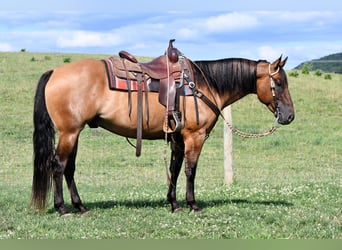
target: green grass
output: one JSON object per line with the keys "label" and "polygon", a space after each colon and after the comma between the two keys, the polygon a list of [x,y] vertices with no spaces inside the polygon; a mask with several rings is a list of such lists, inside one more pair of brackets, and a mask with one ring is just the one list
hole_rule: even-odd
{"label": "green grass", "polygon": [[[181,174],[178,189],[178,198],[184,208],[182,213],[170,214],[170,207],[165,198],[167,190],[163,153],[165,146],[163,141],[143,141],[142,157],[137,159],[134,155],[135,150],[127,144],[126,139],[100,129],[93,130],[86,128],[81,135],[76,174],[76,179],[81,197],[91,210],[87,216],[81,216],[76,213],[69,217],[60,217],[53,209],[51,197],[46,214],[38,214],[28,206],[31,193],[32,165],[32,114],[34,93],[38,79],[43,72],[65,63],[65,59],[73,61],[87,57],[103,58],[109,55],[57,54],[23,52],[19,53],[0,53],[0,135],[1,139],[0,150],[0,239],[139,239],[143,238],[162,239],[268,239],[272,238],[307,239],[342,239],[342,132],[341,128],[342,110],[341,75],[331,74],[332,80],[326,80],[313,74],[289,77],[290,89],[296,109],[296,119],[291,125],[282,127],[274,134],[262,139],[244,139],[234,136],[233,148],[234,166],[234,184],[230,186],[223,185],[223,162],[222,119],[218,123],[205,144],[200,160],[196,182],[196,198],[205,211],[201,214],[190,213],[184,202],[185,190],[185,174]],[[271,127],[273,120],[272,114],[261,105],[255,96],[249,96],[233,105],[233,125],[248,132],[259,132]],[[66,203],[70,207],[69,195],[65,192]]]}

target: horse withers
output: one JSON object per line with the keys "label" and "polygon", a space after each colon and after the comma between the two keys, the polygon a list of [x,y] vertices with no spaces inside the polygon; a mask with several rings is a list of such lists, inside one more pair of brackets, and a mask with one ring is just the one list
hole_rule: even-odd
{"label": "horse withers", "polygon": [[[42,211],[46,208],[48,194],[53,186],[55,209],[62,215],[71,213],[65,206],[63,195],[63,175],[70,193],[72,205],[82,213],[89,211],[83,204],[78,193],[74,179],[75,163],[79,135],[86,125],[96,122],[96,125],[119,135],[129,138],[137,138],[137,92],[131,92],[132,109],[129,113],[127,103],[128,93],[123,91],[113,91],[109,89],[105,66],[102,61],[93,59],[85,59],[64,65],[47,72],[41,76],[36,90],[34,106],[34,130],[33,134],[34,156],[34,168],[32,192],[32,204],[38,209]],[[180,131],[169,135],[172,139],[171,143],[170,179],[167,198],[171,205],[171,212],[181,210],[176,198],[176,185],[183,161],[185,160],[186,190],[186,202],[194,212],[202,211],[195,199],[195,188],[194,183],[198,160],[205,140],[215,124],[222,109],[243,97],[249,94],[256,94],[260,101],[268,107],[277,117],[280,124],[290,124],[294,118],[294,107],[290,96],[286,75],[283,68],[287,59],[280,58],[271,63],[264,61],[255,61],[244,59],[225,59],[213,61],[199,61],[191,62],[191,70],[193,74],[192,90],[194,94],[181,96],[179,105],[182,116],[182,127]],[[158,100],[158,93],[148,92],[148,101],[149,119],[148,123],[144,120],[142,126],[142,139],[164,139],[165,108]],[[58,143],[55,149],[55,130],[58,134]],[[143,102],[143,113],[147,109]]]}

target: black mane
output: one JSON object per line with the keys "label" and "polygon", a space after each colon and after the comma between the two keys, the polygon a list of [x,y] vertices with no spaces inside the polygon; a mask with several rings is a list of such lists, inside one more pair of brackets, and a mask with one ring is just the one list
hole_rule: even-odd
{"label": "black mane", "polygon": [[[236,58],[229,59],[224,59],[212,61],[197,61],[193,62],[201,69],[208,81],[211,87],[212,87],[216,90],[218,94],[224,94],[225,92],[238,91],[244,93],[256,93],[256,73],[257,65],[259,61],[254,61],[246,59]],[[196,77],[200,77],[201,72],[197,71]]]}

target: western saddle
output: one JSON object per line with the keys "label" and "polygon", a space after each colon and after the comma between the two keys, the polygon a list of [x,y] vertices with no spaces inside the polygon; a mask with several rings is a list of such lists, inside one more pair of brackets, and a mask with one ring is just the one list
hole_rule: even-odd
{"label": "western saddle", "polygon": [[[160,56],[149,62],[145,63],[140,63],[133,55],[126,51],[119,51],[119,58],[115,57],[103,60],[106,66],[110,88],[117,90],[116,85],[116,81],[120,80],[124,80],[126,84],[126,90],[128,93],[128,104],[129,116],[131,113],[131,91],[137,91],[137,133],[136,156],[140,156],[141,152],[141,148],[143,115],[143,99],[145,99],[146,117],[146,121],[148,125],[149,117],[148,92],[159,92],[159,102],[167,108],[167,114],[164,129],[164,133],[171,133],[178,132],[182,129],[181,114],[179,107],[179,103],[180,95],[184,95],[180,91],[185,84],[192,83],[193,73],[191,69],[190,62],[178,49],[173,47],[174,39],[170,39],[168,47],[164,55]],[[137,83],[137,90],[133,90],[132,83]]]}

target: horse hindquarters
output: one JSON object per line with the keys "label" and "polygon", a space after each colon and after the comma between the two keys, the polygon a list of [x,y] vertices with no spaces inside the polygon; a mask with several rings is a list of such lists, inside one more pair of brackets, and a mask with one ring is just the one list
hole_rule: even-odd
{"label": "horse hindquarters", "polygon": [[80,129],[59,134],[59,141],[56,151],[54,150],[55,138],[55,133],[53,121],[49,114],[47,106],[46,99],[52,100],[46,97],[46,88],[51,76],[54,71],[49,71],[42,75],[38,84],[35,97],[34,110],[34,130],[33,135],[34,157],[34,169],[32,187],[32,193],[31,204],[41,211],[46,208],[48,195],[51,189],[52,181],[54,185],[54,205],[56,209],[61,214],[65,214],[70,212],[64,206],[62,183],[64,174],[71,196],[73,206],[78,209],[82,214],[88,210],[82,204],[78,194],[74,178],[76,151],[77,153],[77,143]]}

